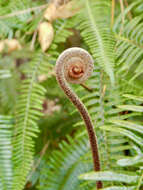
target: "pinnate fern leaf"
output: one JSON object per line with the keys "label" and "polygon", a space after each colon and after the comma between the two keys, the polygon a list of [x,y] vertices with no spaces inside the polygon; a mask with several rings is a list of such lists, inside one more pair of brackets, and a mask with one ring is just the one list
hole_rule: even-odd
{"label": "pinnate fern leaf", "polygon": [[89,144],[87,138],[88,137],[83,137],[78,140],[74,140],[70,137],[68,137],[68,139],[69,145],[68,143],[63,141],[60,145],[60,150],[54,151],[50,158],[48,162],[48,166],[43,168],[41,172],[41,176],[40,183],[38,187],[39,190],[73,190],[77,189],[84,190],[88,190],[92,188],[85,185],[81,185],[83,181],[78,179],[78,175],[91,170],[92,166],[91,162],[87,161],[85,158],[87,154],[89,151]]}
{"label": "pinnate fern leaf", "polygon": [[81,11],[79,15],[79,19],[81,20],[80,24],[78,28],[80,29],[83,39],[86,43],[90,49],[90,50],[98,65],[99,65],[103,68],[110,78],[110,79],[113,85],[114,83],[114,70],[115,58],[114,51],[115,41],[112,33],[110,29],[110,25],[107,18],[111,17],[110,16],[110,2],[105,0],[101,1],[97,0],[85,0],[87,1],[82,1],[84,7],[82,11]]}
{"label": "pinnate fern leaf", "polygon": [[16,122],[15,127],[14,142],[13,140],[14,148],[13,156],[14,160],[14,178],[13,189],[16,190],[23,189],[23,188],[25,184],[26,177],[30,169],[32,163],[34,150],[34,143],[33,138],[37,137],[37,134],[39,131],[38,127],[37,122],[42,115],[43,115],[41,111],[45,93],[46,91],[39,83],[38,85],[37,77],[41,69],[42,61],[42,55],[39,53],[29,65],[31,68],[29,72],[27,74],[28,78],[23,81],[21,85],[19,98],[16,106],[15,121]]}
{"label": "pinnate fern leaf", "polygon": [[[121,66],[117,68],[119,69],[118,72],[124,76],[130,73],[132,73],[131,78],[131,80],[133,80],[142,74],[142,66],[143,61],[142,56],[143,58],[142,33],[143,29],[142,18],[141,14],[139,14],[132,19],[130,20],[126,19],[121,33],[119,30],[122,18],[121,14],[120,17],[116,20],[114,28],[115,34],[116,40],[117,38],[116,51],[117,61],[119,66]],[[143,2],[139,0],[132,3],[129,7],[125,9],[124,14],[124,16],[126,16],[130,10],[131,12],[134,7],[138,8],[141,4]],[[135,67],[134,70],[130,70],[134,67]]]}

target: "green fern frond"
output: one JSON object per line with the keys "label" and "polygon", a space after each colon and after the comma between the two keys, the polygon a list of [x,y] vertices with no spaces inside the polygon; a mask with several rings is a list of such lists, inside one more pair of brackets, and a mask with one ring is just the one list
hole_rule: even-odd
{"label": "green fern frond", "polygon": [[126,24],[126,23],[124,20],[124,24],[122,20],[123,16],[125,19],[125,20],[129,20],[128,16],[127,16],[129,12],[134,12],[135,10],[139,10],[140,8],[141,5],[142,7],[142,0],[137,0],[132,2],[125,8],[123,13],[118,15],[115,22],[113,26],[113,31],[116,31],[118,33],[122,32],[121,30],[121,25],[124,25],[122,27],[123,27],[123,29]]}
{"label": "green fern frond", "polygon": [[[15,35],[15,30],[17,30],[26,32],[27,31],[31,32],[32,27],[33,28],[32,32],[36,29],[39,19],[41,16],[40,8],[39,7],[39,11],[35,11],[32,9],[30,10],[30,8],[37,7],[41,4],[38,2],[34,2],[30,0],[27,1],[23,0],[17,0],[15,1],[7,1],[4,6],[0,6],[0,37],[3,38],[7,37],[9,38],[13,38]],[[34,19],[32,12],[34,12]],[[8,15],[9,13],[9,16],[5,16]],[[28,9],[29,9],[29,11],[27,11]],[[27,24],[28,21],[28,26]],[[38,8],[36,9],[38,10]],[[30,24],[29,22],[30,20]]]}
{"label": "green fern frond", "polygon": [[13,173],[12,156],[12,134],[13,122],[11,117],[7,116],[0,115],[0,189],[3,190],[11,190],[12,186]]}
{"label": "green fern frond", "polygon": [[110,171],[102,171],[100,172],[91,172],[83,174],[78,177],[81,179],[87,180],[106,181],[112,181],[125,183],[129,184],[133,184],[137,183],[138,179],[139,179],[139,175],[134,175],[134,173],[131,173],[127,172],[127,174],[122,173],[118,173]]}
{"label": "green fern frond", "polygon": [[[136,17],[127,24],[126,25],[124,28],[123,34],[122,36],[116,35],[117,41],[118,39],[117,46],[117,53],[119,61],[119,64],[123,63],[123,65],[121,69],[121,71],[125,71],[125,73],[128,73],[130,68],[132,67],[137,61],[140,66],[142,63],[142,58],[143,52],[141,30],[142,32],[143,25],[141,21],[141,17],[139,16],[140,17]],[[133,76],[136,77],[142,73],[140,71],[140,74]],[[137,69],[138,71],[138,68]]]}
{"label": "green fern frond", "polygon": [[140,175],[136,175],[132,172],[128,172],[124,173],[122,172],[118,173],[111,171],[103,171],[99,172],[91,172],[83,174],[79,176],[79,179],[94,181],[96,180],[97,181],[105,181],[106,183],[112,181],[112,182],[116,182],[116,184],[124,183],[126,185],[118,186],[113,186],[105,188],[102,189],[105,190],[116,190],[114,189],[121,190],[130,190],[135,188],[134,184],[138,184],[138,182],[141,176]]}
{"label": "green fern frond", "polygon": [[34,143],[33,138],[38,136],[36,135],[39,131],[37,124],[38,119],[43,115],[41,111],[45,93],[46,91],[39,83],[38,85],[37,77],[40,72],[42,69],[42,61],[43,61],[41,53],[38,53],[29,65],[30,70],[27,74],[27,79],[23,81],[20,89],[20,93],[16,107],[16,111],[15,118],[16,122],[15,127],[14,142],[13,140],[14,147],[14,151],[13,155],[15,167],[14,170],[14,178],[13,189],[16,190],[23,189],[23,188],[25,184],[26,177],[30,169],[32,163],[34,150]]}
{"label": "green fern frond", "polygon": [[54,151],[50,158],[48,162],[48,166],[44,168],[41,172],[40,185],[39,183],[38,189],[41,190],[70,190],[80,189],[83,190],[87,190],[91,189],[91,187],[86,185],[83,185],[81,180],[78,179],[78,176],[83,173],[87,171],[91,170],[92,166],[91,162],[90,162],[86,160],[86,156],[89,151],[89,144],[87,140],[87,137],[81,137],[83,138],[77,140],[73,139],[70,137],[68,137],[68,143],[64,141],[58,146],[60,146],[60,150],[56,151]]}
{"label": "green fern frond", "polygon": [[[130,20],[126,19],[121,33],[120,28],[119,30],[122,21],[121,20],[121,14],[120,16],[116,21],[114,28],[116,40],[117,40],[116,49],[116,53],[117,57],[118,65],[117,69],[120,75],[122,74],[122,76],[127,75],[129,72],[130,70],[131,80],[133,80],[142,74],[142,64],[143,60],[142,59],[143,55],[143,51],[142,40],[143,42],[142,35],[143,27],[142,20],[142,16],[141,14],[134,17],[134,18]],[[142,2],[140,0],[131,4],[125,11],[124,16],[126,16],[129,11],[133,11],[136,8],[141,5]],[[119,68],[120,66],[120,70]]]}
{"label": "green fern frond", "polygon": [[93,1],[86,0],[85,2],[82,2],[84,7],[83,11],[81,11],[78,18],[81,20],[80,24],[78,28],[81,32],[81,35],[88,46],[98,65],[99,65],[103,68],[110,78],[110,79],[113,85],[114,83],[114,70],[115,58],[114,53],[115,41],[112,33],[110,30],[110,25],[108,21],[108,19],[110,16],[110,2],[108,1],[101,1],[97,0]]}
{"label": "green fern frond", "polygon": [[[116,133],[118,133],[130,139],[130,141],[128,141],[130,144],[131,145],[130,150],[134,150],[132,152],[132,154],[129,158],[128,156],[123,156],[123,158],[119,159],[117,162],[118,165],[123,167],[130,166],[136,166],[140,163],[142,163],[141,158],[143,153],[142,152],[143,141],[142,138],[143,130],[143,126],[142,122],[140,118],[142,115],[143,109],[142,111],[142,106],[138,105],[123,105],[118,107],[122,108],[124,111],[141,112],[141,113],[142,114],[137,117],[133,115],[130,117],[123,119],[109,119],[108,122],[112,124],[105,125],[101,127],[102,129]],[[127,94],[123,96],[125,97],[129,100],[137,101],[137,102],[134,102],[134,104],[138,104],[138,102],[142,102],[142,100],[143,100],[141,96],[136,96],[128,94]],[[136,145],[137,143],[137,147]]]}

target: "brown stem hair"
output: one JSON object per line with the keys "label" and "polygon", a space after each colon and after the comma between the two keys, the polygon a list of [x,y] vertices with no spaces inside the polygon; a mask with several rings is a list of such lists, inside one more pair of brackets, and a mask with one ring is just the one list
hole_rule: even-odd
{"label": "brown stem hair", "polygon": [[[85,123],[88,133],[90,143],[91,147],[93,160],[94,168],[95,171],[100,171],[100,161],[99,157],[97,139],[94,130],[93,125],[87,110],[83,103],[81,101],[78,97],[72,90],[68,84],[67,81],[73,83],[77,83],[81,84],[83,82],[91,75],[93,68],[93,60],[89,53],[86,51],[80,48],[74,47],[75,48],[70,48],[66,50],[61,54],[57,60],[55,69],[56,71],[56,78],[60,86],[64,92],[70,100],[76,107],[79,111]],[[98,189],[102,188],[102,183],[101,181],[97,181],[96,185]]]}

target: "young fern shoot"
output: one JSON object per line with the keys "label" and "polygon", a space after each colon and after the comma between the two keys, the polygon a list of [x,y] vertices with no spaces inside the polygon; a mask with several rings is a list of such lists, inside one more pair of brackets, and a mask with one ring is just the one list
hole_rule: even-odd
{"label": "young fern shoot", "polygon": [[[66,50],[61,54],[57,60],[55,69],[56,71],[56,78],[61,88],[67,96],[69,99],[76,107],[80,113],[85,123],[88,133],[93,158],[94,170],[96,171],[100,171],[100,161],[99,157],[97,139],[94,130],[93,125],[87,110],[83,103],[81,101],[78,97],[73,91],[70,87],[67,82],[79,84],[83,83],[92,73],[93,69],[93,60],[90,54],[85,50],[81,48],[73,47],[75,48],[70,48]],[[102,183],[101,181],[97,181],[97,189],[103,188],[102,187]]]}

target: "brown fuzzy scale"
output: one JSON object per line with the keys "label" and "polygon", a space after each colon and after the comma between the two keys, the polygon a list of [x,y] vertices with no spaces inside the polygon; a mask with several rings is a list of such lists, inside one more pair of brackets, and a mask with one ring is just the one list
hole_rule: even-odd
{"label": "brown fuzzy scale", "polygon": [[[92,153],[94,166],[94,170],[96,171],[100,171],[100,162],[98,150],[97,139],[94,130],[93,125],[87,110],[83,103],[82,103],[78,97],[72,90],[69,86],[67,82],[67,81],[73,83],[79,83],[79,84],[83,82],[91,75],[93,68],[93,60],[89,53],[86,51],[80,48],[74,47],[75,48],[70,48],[66,50],[61,54],[57,60],[55,69],[56,71],[56,78],[60,86],[70,100],[76,107],[79,111],[85,123],[88,132]],[[102,188],[102,182],[98,180],[96,184],[98,190]],[[74,65],[75,62],[75,67]],[[76,77],[79,76],[81,77]]]}

